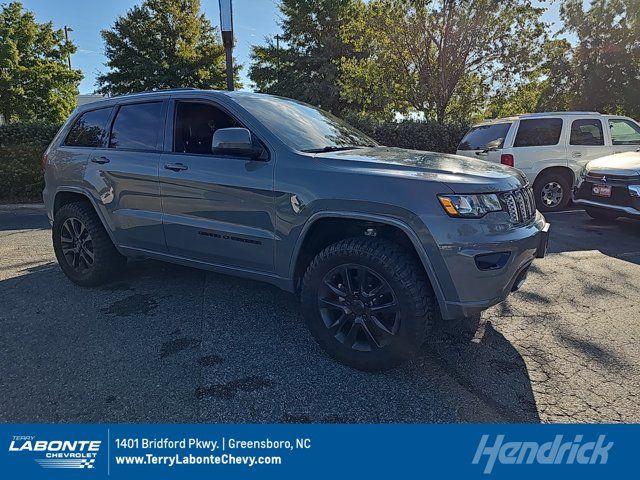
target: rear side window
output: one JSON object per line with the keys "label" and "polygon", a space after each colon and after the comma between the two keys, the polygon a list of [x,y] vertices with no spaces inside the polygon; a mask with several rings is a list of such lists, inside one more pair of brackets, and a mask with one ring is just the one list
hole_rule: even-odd
{"label": "rear side window", "polygon": [[473,128],[467,133],[458,146],[458,150],[486,150],[488,144],[494,148],[501,148],[511,125],[511,123],[497,123],[499,124],[483,125],[477,126]]}
{"label": "rear side window", "polygon": [[164,125],[162,114],[163,102],[151,102],[138,104],[124,105],[120,107],[113,124],[109,142],[109,148],[122,149],[149,150],[157,150],[157,146],[159,135]]}
{"label": "rear side window", "polygon": [[543,119],[529,119],[521,120],[514,143],[514,147],[545,146],[558,145],[562,128],[562,119],[558,118],[545,118]]}
{"label": "rear side window", "polygon": [[64,144],[68,146],[91,147],[97,147],[101,145],[107,127],[107,123],[110,117],[112,111],[111,107],[90,111],[83,114],[77,119],[67,135]]}
{"label": "rear side window", "polygon": [[597,119],[580,119],[578,120],[574,120],[571,125],[570,145],[588,145],[597,146],[604,145],[604,141],[602,125],[601,121]]}
{"label": "rear side window", "polygon": [[609,122],[612,141],[613,145],[640,145],[640,127],[633,122],[623,119],[610,119]]}

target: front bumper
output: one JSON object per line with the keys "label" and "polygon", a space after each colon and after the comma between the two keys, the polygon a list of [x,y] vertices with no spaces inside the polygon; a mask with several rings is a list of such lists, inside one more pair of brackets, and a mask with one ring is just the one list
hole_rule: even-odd
{"label": "front bumper", "polygon": [[[636,185],[640,184],[640,178],[636,177],[610,177],[605,181],[597,178],[595,179],[588,177],[580,182],[576,188],[573,196],[574,203],[587,207],[591,207],[613,211],[622,216],[633,218],[640,218],[640,197],[631,195],[630,190],[630,185]],[[593,195],[593,189],[594,185],[607,185],[611,187],[611,197],[602,197]]]}
{"label": "front bumper", "polygon": [[590,200],[581,199],[575,199],[573,203],[587,207],[594,207],[614,211],[620,214],[620,216],[626,216],[632,218],[640,218],[640,210],[630,206],[616,205]]}
{"label": "front bumper", "polygon": [[[523,284],[530,266],[535,259],[544,257],[548,246],[550,225],[539,212],[535,220],[532,224],[515,229],[511,232],[499,235],[500,240],[489,243],[475,243],[471,245],[448,245],[440,249],[455,291],[449,291],[449,296],[455,298],[446,298],[443,315],[443,319],[449,319],[472,316],[506,299],[510,292],[518,290]],[[485,258],[498,254],[508,255],[508,259],[501,266],[497,264],[494,268],[489,267],[483,270],[479,268],[478,257]],[[480,266],[487,267],[486,263]]]}

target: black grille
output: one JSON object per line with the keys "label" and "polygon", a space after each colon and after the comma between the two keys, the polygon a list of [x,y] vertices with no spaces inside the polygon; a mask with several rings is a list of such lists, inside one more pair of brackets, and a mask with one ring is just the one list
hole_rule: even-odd
{"label": "black grille", "polygon": [[531,187],[528,186],[523,188],[504,193],[501,196],[505,209],[509,214],[512,223],[517,224],[526,223],[530,221],[535,217],[536,209],[534,196]]}
{"label": "black grille", "polygon": [[[626,176],[625,175],[597,174],[588,173],[585,179],[594,183],[605,183],[609,181],[632,182],[640,180],[640,175]],[[604,177],[606,180],[602,181]]]}

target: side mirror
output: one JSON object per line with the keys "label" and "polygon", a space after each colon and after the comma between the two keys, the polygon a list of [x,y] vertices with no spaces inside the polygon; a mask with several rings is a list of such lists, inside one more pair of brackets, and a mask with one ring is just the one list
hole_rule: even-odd
{"label": "side mirror", "polygon": [[499,138],[489,142],[485,145],[485,149],[488,151],[497,151],[503,139]]}
{"label": "side mirror", "polygon": [[252,141],[252,137],[250,131],[245,128],[221,128],[214,132],[212,140],[212,154],[235,155],[240,156],[255,157],[259,156],[261,149],[255,147]]}

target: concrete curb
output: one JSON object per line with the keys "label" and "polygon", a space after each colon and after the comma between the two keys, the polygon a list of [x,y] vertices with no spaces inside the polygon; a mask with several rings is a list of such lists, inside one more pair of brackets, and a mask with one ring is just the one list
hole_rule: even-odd
{"label": "concrete curb", "polygon": [[44,211],[44,204],[40,203],[34,203],[32,204],[0,204],[0,212],[5,211],[30,210],[40,210]]}

